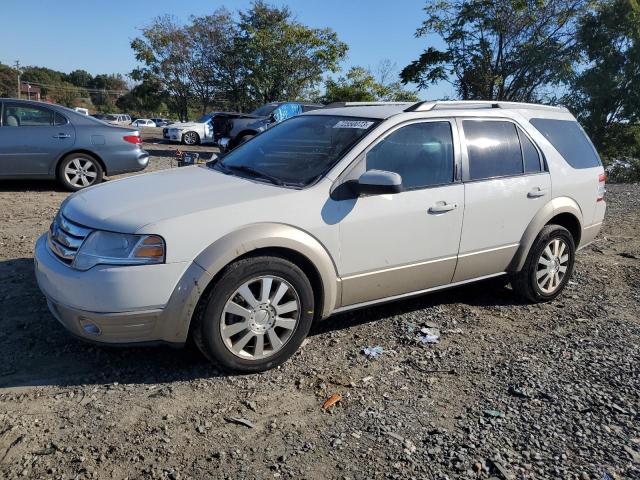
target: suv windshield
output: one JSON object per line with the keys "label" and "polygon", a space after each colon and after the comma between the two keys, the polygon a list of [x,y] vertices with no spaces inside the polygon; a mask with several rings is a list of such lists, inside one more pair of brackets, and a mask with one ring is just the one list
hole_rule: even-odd
{"label": "suv windshield", "polygon": [[310,184],[325,173],[359,140],[379,122],[370,119],[322,115],[305,115],[292,118],[267,130],[246,143],[239,146],[214,165],[214,168],[230,173],[248,176],[272,183],[302,187]]}
{"label": "suv windshield", "polygon": [[250,113],[251,115],[260,116],[267,116],[280,105],[277,104],[267,104],[263,106],[258,108]]}

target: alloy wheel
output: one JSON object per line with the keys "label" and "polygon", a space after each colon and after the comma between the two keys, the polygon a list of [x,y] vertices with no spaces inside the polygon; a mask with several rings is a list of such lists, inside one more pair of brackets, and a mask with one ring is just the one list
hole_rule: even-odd
{"label": "alloy wheel", "polygon": [[564,240],[560,238],[554,238],[545,247],[539,257],[537,265],[536,280],[538,286],[542,292],[549,295],[554,293],[561,285],[566,274],[569,263],[569,250],[568,246]]}
{"label": "alloy wheel", "polygon": [[69,184],[75,187],[82,188],[87,187],[94,183],[98,174],[96,166],[93,161],[86,158],[82,158],[78,157],[71,160],[64,168],[64,174],[66,179]]}
{"label": "alloy wheel", "polygon": [[274,276],[260,276],[245,282],[228,298],[220,320],[220,332],[225,345],[231,353],[243,359],[258,360],[271,356],[282,349],[294,332],[300,319],[301,305],[299,297],[293,286],[284,279]]}
{"label": "alloy wheel", "polygon": [[184,136],[184,143],[188,145],[195,145],[197,142],[198,138],[196,133],[194,132],[187,132]]}

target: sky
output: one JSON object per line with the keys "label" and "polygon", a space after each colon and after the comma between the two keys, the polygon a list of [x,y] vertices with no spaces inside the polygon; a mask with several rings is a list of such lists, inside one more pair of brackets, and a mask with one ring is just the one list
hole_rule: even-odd
{"label": "sky", "polygon": [[[66,72],[81,68],[95,75],[101,73],[128,73],[137,65],[129,43],[140,34],[140,29],[151,22],[157,15],[170,14],[185,22],[191,15],[205,15],[224,5],[231,10],[247,9],[251,0],[111,0],[107,2],[95,0],[66,0],[55,2],[48,0],[28,0],[28,11],[34,15],[26,14],[24,0],[2,0],[2,26],[0,30],[0,63],[11,64],[18,59],[22,65],[42,66]],[[331,27],[349,47],[348,57],[341,65],[345,72],[350,66],[358,65],[375,69],[382,60],[388,59],[397,64],[398,71],[417,58],[428,45],[442,46],[441,40],[436,37],[415,38],[414,33],[426,16],[422,10],[427,0],[268,0],[273,5],[288,5],[299,22],[314,28]],[[433,87],[419,91],[419,95],[426,100],[456,95],[451,86],[444,82]]]}

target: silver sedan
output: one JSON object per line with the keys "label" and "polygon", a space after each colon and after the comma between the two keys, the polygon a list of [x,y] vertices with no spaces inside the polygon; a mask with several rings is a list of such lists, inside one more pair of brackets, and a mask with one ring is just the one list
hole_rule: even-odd
{"label": "silver sedan", "polygon": [[57,179],[65,188],[75,191],[101,182],[106,175],[113,175],[142,170],[147,167],[149,154],[141,148],[141,138],[138,129],[114,126],[64,107],[40,102],[0,98],[0,179]]}

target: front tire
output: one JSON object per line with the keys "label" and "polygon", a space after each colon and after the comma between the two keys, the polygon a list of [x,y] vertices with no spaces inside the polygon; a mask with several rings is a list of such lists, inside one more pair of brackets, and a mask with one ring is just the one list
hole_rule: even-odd
{"label": "front tire", "polygon": [[203,301],[202,308],[194,319],[195,323],[192,330],[194,342],[209,360],[231,370],[248,373],[259,372],[273,368],[283,363],[295,353],[308,333],[314,317],[314,296],[309,280],[299,267],[287,260],[277,257],[262,256],[239,260],[228,267]]}
{"label": "front tire", "polygon": [[58,167],[57,176],[61,184],[68,190],[73,191],[77,191],[95,184],[102,182],[104,174],[103,170],[99,162],[93,157],[89,155],[81,153],[73,153],[64,158]]}
{"label": "front tire", "polygon": [[575,244],[571,233],[564,227],[557,225],[547,225],[542,230],[532,245],[522,270],[513,276],[512,285],[515,291],[528,300],[537,303],[551,301],[561,294],[573,272],[575,257]]}
{"label": "front tire", "polygon": [[200,138],[199,136],[196,132],[190,131],[183,134],[182,139],[182,143],[186,145],[196,145],[200,143]]}
{"label": "front tire", "polygon": [[245,134],[239,139],[236,145],[237,146],[241,145],[245,143],[255,137],[255,134]]}

